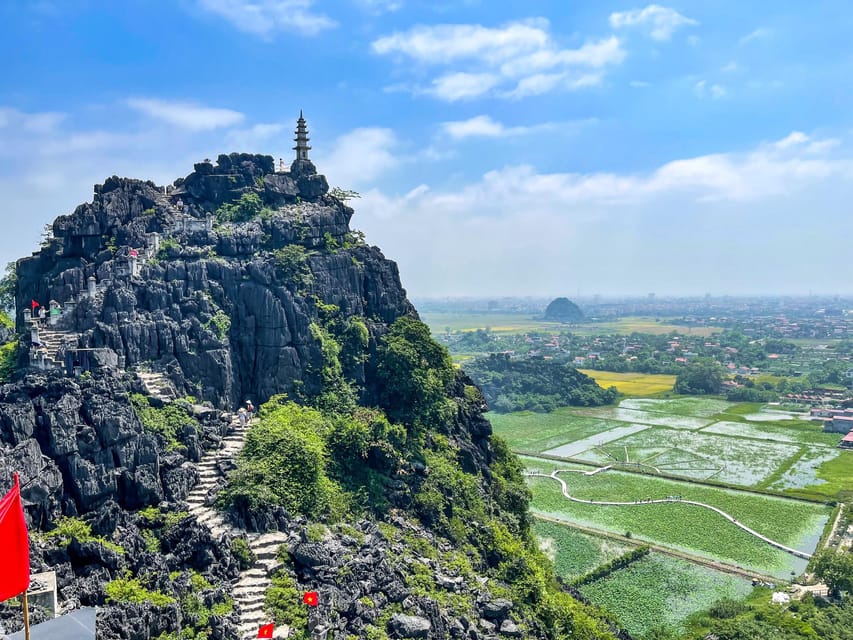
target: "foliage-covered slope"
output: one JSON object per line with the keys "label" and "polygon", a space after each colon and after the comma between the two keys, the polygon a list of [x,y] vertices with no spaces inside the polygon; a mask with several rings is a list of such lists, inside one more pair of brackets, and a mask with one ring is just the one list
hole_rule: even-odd
{"label": "foliage-covered slope", "polygon": [[597,406],[614,403],[618,395],[615,388],[603,389],[590,377],[577,371],[574,367],[564,362],[540,357],[512,358],[504,354],[492,354],[466,363],[465,369],[483,392],[490,408],[498,412],[525,410],[547,412],[561,406]]}
{"label": "foliage-covered slope", "polygon": [[[406,298],[395,265],[348,228],[352,210],[334,195],[309,163],[288,174],[274,171],[270,157],[234,154],[200,164],[166,196],[151,183],[112,177],[97,187],[94,201],[57,220],[40,253],[18,262],[16,298],[21,311],[31,298],[58,301],[64,310],[59,325],[71,353],[91,353],[92,371],[77,379],[68,371],[32,372],[2,390],[7,401],[0,409],[0,468],[23,468],[32,529],[57,531],[65,515],[79,518],[64,536],[45,537],[33,559],[34,568],[59,568],[60,599],[68,606],[98,604],[101,638],[234,638],[235,612],[229,609],[232,579],[253,560],[240,536],[216,536],[182,504],[199,475],[194,466],[207,450],[219,447],[229,419],[219,414],[248,398],[264,406],[233,469],[223,463],[211,492],[231,521],[252,531],[280,530],[288,538],[280,553],[282,563],[266,601],[270,614],[306,635],[305,611],[293,603],[300,590],[319,589],[331,599],[311,623],[352,636],[380,638],[407,633],[403,626],[427,624],[430,639],[462,634],[475,640],[498,632],[534,638],[609,638],[608,626],[596,614],[561,591],[546,560],[535,548],[527,516],[528,495],[518,462],[501,441],[492,438],[481,393],[431,338]],[[153,368],[181,394],[193,395],[178,411],[157,398],[142,399],[141,373]],[[19,310],[16,326],[23,331],[26,321]],[[45,456],[49,475],[39,472]]]}

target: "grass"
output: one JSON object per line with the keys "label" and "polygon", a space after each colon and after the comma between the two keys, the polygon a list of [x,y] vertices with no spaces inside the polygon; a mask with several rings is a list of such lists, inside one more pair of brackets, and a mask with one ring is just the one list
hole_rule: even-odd
{"label": "grass", "polygon": [[740,422],[720,421],[701,429],[702,433],[711,433],[739,437],[813,445],[820,445],[830,447],[836,447],[841,439],[841,434],[824,433],[819,423],[797,420],[769,422]]}
{"label": "grass", "polygon": [[[811,493],[816,492],[822,495],[845,501],[853,500],[853,451],[839,450],[839,455],[832,459],[822,463],[816,470],[817,482],[805,487],[803,493]],[[791,494],[800,493],[792,489]]]}
{"label": "grass", "polygon": [[685,415],[679,415],[661,412],[644,411],[621,406],[617,407],[608,407],[577,410],[577,414],[618,421],[668,427],[678,429],[695,430],[711,424],[712,418]]}
{"label": "grass", "polygon": [[583,533],[564,525],[538,519],[534,519],[534,530],[541,550],[552,560],[557,574],[568,581],[585,574],[593,569],[618,557],[633,548],[607,539]]}
{"label": "grass", "polygon": [[506,414],[489,413],[487,416],[492,424],[494,432],[504,438],[513,450],[539,453],[551,449],[565,443],[583,439],[622,425],[618,422],[579,416],[572,409],[562,408],[549,413],[538,413],[526,411]]}
{"label": "grass", "polygon": [[[529,483],[533,491],[533,510],[555,518],[575,521],[620,534],[630,531],[634,537],[735,564],[780,577],[789,577],[791,570],[802,571],[806,562],[772,547],[733,525],[714,512],[691,505],[674,503],[619,506],[590,505],[568,501],[561,495],[558,482],[543,478],[532,478]],[[828,506],[753,494],[702,485],[614,471],[593,476],[571,473],[561,474],[571,495],[583,499],[629,501],[677,495],[718,507],[753,529],[781,543],[810,552],[816,544],[830,511]],[[549,474],[555,463],[541,463]]]}
{"label": "grass", "polygon": [[652,553],[644,558],[597,581],[580,588],[581,593],[595,604],[608,610],[626,630],[635,637],[641,637],[658,627],[664,627],[674,633],[685,632],[684,622],[688,616],[723,598],[742,600],[752,591],[752,586],[746,579],[728,575],[678,559]]}
{"label": "grass", "polygon": [[701,396],[678,396],[673,398],[662,399],[658,398],[635,398],[626,400],[621,403],[619,407],[654,413],[661,413],[674,416],[681,416],[703,418],[711,418],[733,406],[730,402],[711,397]]}
{"label": "grass", "polygon": [[598,384],[604,388],[615,386],[620,393],[630,396],[645,396],[672,391],[676,376],[665,374],[647,374],[624,372],[626,373],[580,369],[579,371],[593,378]]}

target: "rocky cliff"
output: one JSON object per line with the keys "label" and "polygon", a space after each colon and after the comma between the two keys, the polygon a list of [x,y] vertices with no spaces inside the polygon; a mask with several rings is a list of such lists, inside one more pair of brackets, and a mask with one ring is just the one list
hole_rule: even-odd
{"label": "rocky cliff", "polygon": [[[517,463],[505,447],[493,444],[482,395],[418,323],[400,325],[400,319],[417,317],[401,285],[397,267],[348,226],[354,212],[307,160],[294,162],[290,172],[275,172],[272,157],[234,153],[197,164],[191,174],[166,186],[113,176],[95,187],[94,200],[55,220],[52,235],[38,252],[17,262],[17,326],[23,353],[16,381],[0,386],[0,491],[7,488],[11,469],[21,471],[26,510],[33,532],[33,570],[56,570],[61,608],[99,604],[99,638],[238,638],[266,615],[299,627],[294,637],[367,638],[559,638],[583,631],[588,638],[609,637],[606,626],[561,592],[533,547],[526,516],[527,496]],[[269,501],[276,487],[266,488],[264,508],[247,500],[257,487],[231,485],[254,472],[247,460],[214,452],[239,450],[243,442],[231,412],[248,398],[258,405],[273,398],[271,412],[291,401],[316,408],[320,451],[317,464],[331,470],[321,481],[345,488],[352,523],[336,521],[330,509],[305,516]],[[305,613],[292,601],[308,588],[319,590],[328,606]],[[33,299],[51,310],[40,321],[28,310]],[[218,501],[223,512],[213,510],[218,494],[247,498],[241,502]]]}

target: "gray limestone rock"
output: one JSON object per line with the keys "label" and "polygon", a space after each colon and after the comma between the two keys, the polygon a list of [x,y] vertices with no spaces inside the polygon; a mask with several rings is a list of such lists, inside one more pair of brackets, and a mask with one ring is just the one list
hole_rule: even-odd
{"label": "gray limestone rock", "polygon": [[419,616],[414,616],[402,614],[396,614],[391,617],[389,624],[391,628],[399,637],[406,638],[427,638],[431,628],[429,620]]}

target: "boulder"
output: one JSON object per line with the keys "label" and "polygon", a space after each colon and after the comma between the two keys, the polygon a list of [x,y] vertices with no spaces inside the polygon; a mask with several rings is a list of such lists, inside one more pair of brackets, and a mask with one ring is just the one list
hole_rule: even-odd
{"label": "boulder", "polygon": [[413,616],[402,614],[395,614],[390,618],[389,625],[394,632],[401,638],[427,638],[431,627],[430,621],[425,618],[418,616]]}

